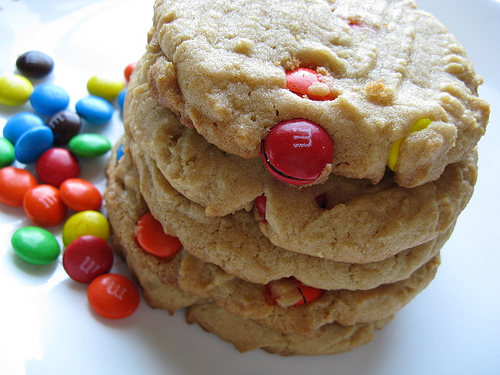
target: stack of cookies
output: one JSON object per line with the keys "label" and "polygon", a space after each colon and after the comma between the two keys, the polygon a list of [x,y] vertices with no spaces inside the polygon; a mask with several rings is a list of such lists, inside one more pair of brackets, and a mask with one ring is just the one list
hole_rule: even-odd
{"label": "stack of cookies", "polygon": [[[476,145],[485,130],[490,106],[477,96],[477,86],[482,82],[457,40],[431,15],[417,10],[412,0],[285,0],[281,1],[211,0],[157,0],[146,52],[137,65],[128,88],[123,116],[125,132],[107,166],[109,182],[105,197],[116,250],[123,255],[152,307],[169,310],[185,309],[187,323],[197,323],[243,351],[259,348],[283,355],[320,355],[347,351],[370,341],[375,333],[432,281],[439,264],[439,253],[472,194],[477,172]],[[151,213],[167,235],[178,238],[183,246],[171,256],[155,256],[138,241],[139,223],[145,213]]]}

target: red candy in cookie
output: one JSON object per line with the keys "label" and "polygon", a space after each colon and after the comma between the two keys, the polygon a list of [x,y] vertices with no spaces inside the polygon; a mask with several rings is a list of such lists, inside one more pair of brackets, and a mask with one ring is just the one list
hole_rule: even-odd
{"label": "red candy in cookie", "polygon": [[307,68],[298,68],[294,70],[286,72],[287,80],[286,88],[291,91],[299,95],[303,95],[312,100],[322,101],[327,100],[333,100],[338,97],[338,93],[333,86],[333,79],[332,77],[320,74],[314,70]]}
{"label": "red candy in cookie", "polygon": [[320,126],[310,121],[302,119],[296,119],[282,122],[273,127],[263,143],[262,150],[262,157],[267,168],[272,175],[279,180],[294,185],[304,185],[311,184],[322,178],[326,178],[330,172],[334,153],[334,148],[333,143],[328,133]]}

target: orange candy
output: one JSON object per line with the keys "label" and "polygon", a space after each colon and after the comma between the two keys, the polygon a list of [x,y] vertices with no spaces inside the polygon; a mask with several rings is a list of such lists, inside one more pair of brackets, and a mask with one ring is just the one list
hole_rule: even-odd
{"label": "orange candy", "polygon": [[135,312],[139,305],[140,301],[140,294],[136,285],[128,278],[120,274],[108,273],[99,276],[92,280],[87,290],[88,301],[95,312],[104,317],[110,319],[120,319],[128,316]]}
{"label": "orange candy", "polygon": [[135,62],[128,65],[127,66],[124,71],[124,74],[127,84],[130,80],[130,78],[137,64],[137,62]]}
{"label": "orange candy", "polygon": [[171,236],[165,233],[160,222],[156,220],[150,212],[146,212],[139,220],[136,226],[136,238],[141,248],[150,254],[160,257],[169,257],[174,255],[181,249],[182,245],[179,239],[176,237]]}
{"label": "orange candy", "polygon": [[306,95],[309,99],[319,101],[330,100],[335,100],[338,96],[338,92],[333,87],[333,78],[331,77],[322,75],[311,69],[305,68],[298,68],[295,70],[286,72],[287,80],[286,88],[299,95]]}
{"label": "orange candy", "polygon": [[0,170],[0,202],[10,206],[17,207],[23,206],[23,202],[24,196],[28,190],[38,185],[38,181],[32,173],[23,169],[12,167],[5,167]]}
{"label": "orange candy", "polygon": [[312,302],[317,299],[323,294],[323,290],[314,287],[308,286],[297,280],[297,286],[302,296],[302,300],[300,300],[293,306],[297,306]]}
{"label": "orange candy", "polygon": [[49,227],[55,226],[60,224],[66,219],[67,208],[63,203],[58,189],[50,185],[46,185],[42,184],[28,190],[24,196],[23,205],[26,214],[32,222],[40,226]]}
{"label": "orange candy", "polygon": [[60,187],[60,195],[63,202],[67,207],[75,211],[80,211],[91,210],[96,211],[102,206],[102,196],[99,190],[91,182],[78,178],[72,178],[64,181]]}

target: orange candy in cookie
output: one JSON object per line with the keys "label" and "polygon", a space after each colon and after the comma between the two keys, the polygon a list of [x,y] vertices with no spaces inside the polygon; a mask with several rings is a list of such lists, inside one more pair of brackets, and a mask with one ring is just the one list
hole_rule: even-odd
{"label": "orange candy in cookie", "polygon": [[272,303],[276,303],[282,307],[299,306],[312,302],[320,298],[324,290],[309,286],[292,277],[289,278],[286,278],[272,281],[266,285],[265,292],[270,298]]}
{"label": "orange candy in cookie", "polygon": [[165,233],[160,222],[156,220],[150,212],[148,212],[142,216],[137,223],[136,228],[136,238],[139,245],[143,250],[150,254],[160,257],[169,257],[174,255],[181,249],[182,245],[179,239],[176,237],[171,236]]}
{"label": "orange candy in cookie", "polygon": [[333,100],[338,97],[338,93],[333,84],[333,78],[329,76],[321,74],[314,70],[307,68],[298,68],[294,70],[286,72],[287,82],[286,88],[291,91],[299,95],[308,97],[308,99],[320,101],[329,100]]}

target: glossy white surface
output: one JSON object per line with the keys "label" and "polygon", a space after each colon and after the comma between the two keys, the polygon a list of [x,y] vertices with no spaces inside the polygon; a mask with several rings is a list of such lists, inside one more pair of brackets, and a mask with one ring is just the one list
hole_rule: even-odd
{"label": "glossy white surface", "polygon": [[[454,234],[442,252],[442,265],[434,282],[409,305],[397,314],[394,321],[378,333],[372,343],[345,354],[323,357],[278,357],[259,350],[244,354],[198,327],[186,325],[181,311],[171,317],[164,311],[152,310],[142,301],[138,311],[128,318],[114,322],[100,318],[89,309],[86,297],[86,287],[68,279],[60,262],[50,266],[32,266],[18,259],[10,245],[10,237],[14,230],[29,223],[20,208],[0,207],[0,287],[2,302],[0,310],[0,373],[9,375],[145,374],[179,375],[184,374],[262,374],[266,375],[323,374],[406,374],[472,374],[491,375],[500,373],[500,271],[500,253],[498,248],[500,213],[498,194],[499,172],[498,142],[500,138],[500,73],[500,2],[491,0],[420,0],[420,8],[434,13],[463,43],[486,82],[479,93],[492,104],[492,115],[487,134],[480,142],[480,175],[474,197],[460,218]],[[55,73],[48,79],[68,90],[74,102],[86,94],[86,81],[95,74],[121,78],[124,67],[141,56],[151,22],[153,0],[0,0],[0,76],[14,72],[16,56],[30,49],[43,50],[56,60]],[[104,188],[104,158],[82,165],[83,176]],[[117,112],[111,124],[84,130],[100,132],[115,141],[121,132],[121,121]],[[14,109],[0,106],[0,130],[9,117],[21,110],[31,110],[26,106]],[[117,259],[114,271],[125,273],[125,266]],[[60,237],[60,226],[52,231]]]}

